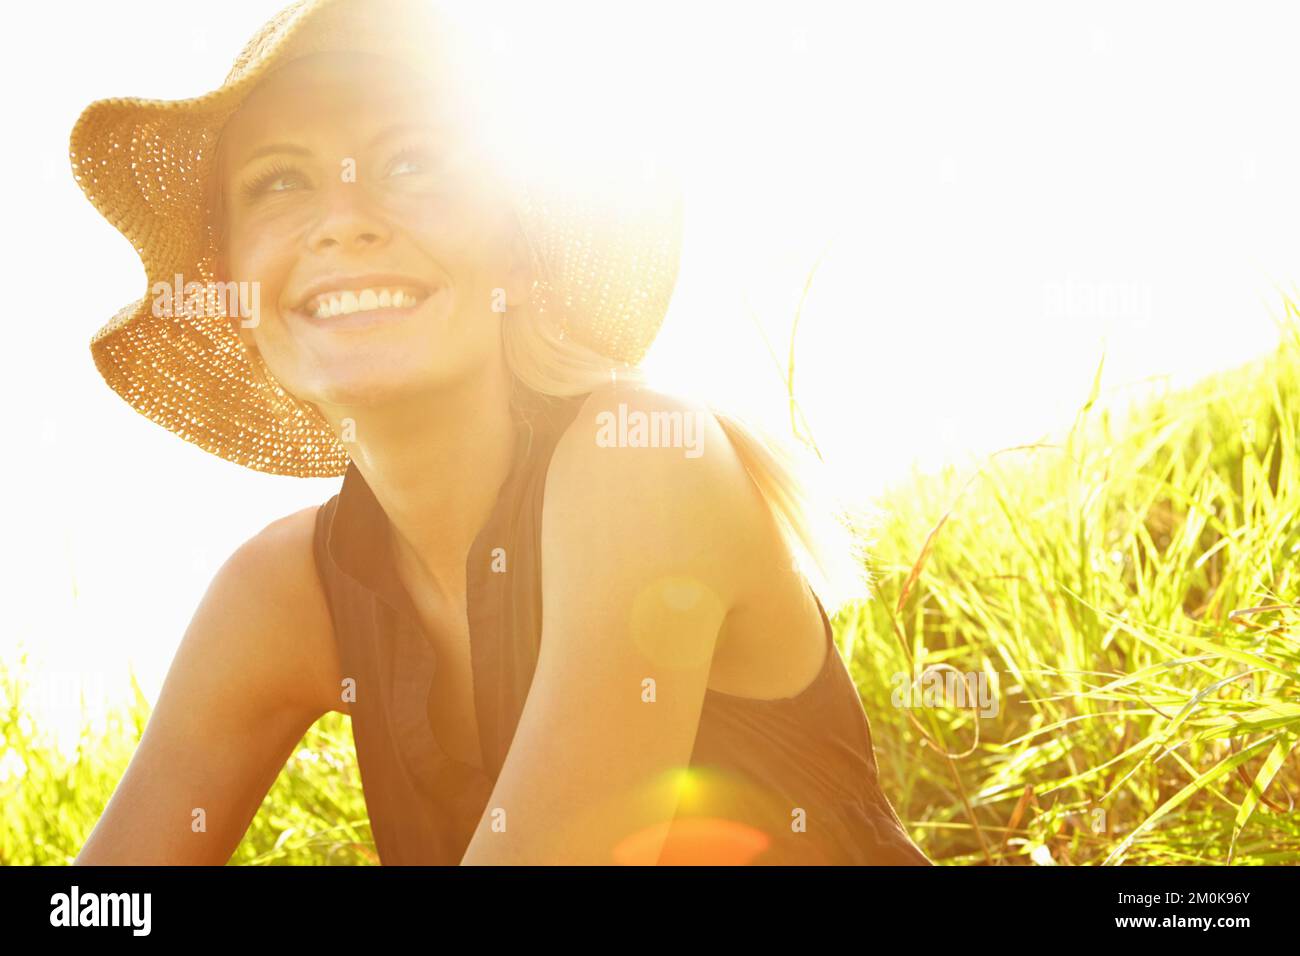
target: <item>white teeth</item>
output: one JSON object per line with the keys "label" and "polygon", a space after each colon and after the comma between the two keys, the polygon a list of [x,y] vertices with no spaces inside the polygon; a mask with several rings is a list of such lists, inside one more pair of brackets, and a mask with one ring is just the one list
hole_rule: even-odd
{"label": "white teeth", "polygon": [[360,311],[369,311],[392,308],[409,308],[418,304],[419,300],[413,290],[368,288],[356,290],[348,290],[321,294],[308,302],[304,309],[318,319],[351,314]]}

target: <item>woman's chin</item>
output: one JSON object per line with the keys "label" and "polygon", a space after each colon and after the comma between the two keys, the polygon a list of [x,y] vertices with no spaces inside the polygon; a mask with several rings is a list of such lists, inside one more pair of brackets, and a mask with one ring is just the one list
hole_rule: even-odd
{"label": "woman's chin", "polygon": [[451,385],[458,377],[449,370],[413,369],[386,362],[379,368],[350,369],[322,380],[318,378],[311,390],[313,403],[338,408],[371,408],[400,402],[422,395],[433,394]]}

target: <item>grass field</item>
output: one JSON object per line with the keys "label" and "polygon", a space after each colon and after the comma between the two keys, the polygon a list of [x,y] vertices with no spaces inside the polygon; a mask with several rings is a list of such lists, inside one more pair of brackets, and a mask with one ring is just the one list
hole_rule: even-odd
{"label": "grass field", "polygon": [[[1300,576],[1300,335],[1292,325],[1274,355],[1184,390],[1152,398],[1119,419],[1088,401],[1062,442],[998,452],[980,469],[914,481],[885,497],[873,549],[878,598],[844,616],[841,637],[852,644],[853,673],[869,709],[886,789],[928,853],[947,862],[1071,864],[1300,864],[1300,627],[1297,581]],[[985,676],[1000,706],[994,717],[980,716],[969,700],[939,699],[940,707],[893,708],[894,674],[918,675],[933,667]]]}
{"label": "grass field", "polygon": [[[876,598],[838,615],[836,631],[870,715],[885,790],[928,855],[943,863],[1068,864],[1300,863],[1300,604],[1295,599],[1300,567],[1300,332],[1288,331],[1276,354],[1186,390],[1162,394],[1119,416],[1090,399],[1061,441],[999,452],[981,467],[916,478],[883,497],[872,545]],[[4,752],[0,754],[0,860],[8,864],[67,863],[77,853],[120,777],[147,718],[147,701],[110,716],[106,731],[84,737],[79,758],[65,759],[23,713],[21,663],[5,661]],[[375,863],[347,718],[331,713],[310,731],[268,795],[232,863]],[[933,687],[935,675],[957,675],[992,694],[996,714],[946,695],[907,700],[899,689]]]}

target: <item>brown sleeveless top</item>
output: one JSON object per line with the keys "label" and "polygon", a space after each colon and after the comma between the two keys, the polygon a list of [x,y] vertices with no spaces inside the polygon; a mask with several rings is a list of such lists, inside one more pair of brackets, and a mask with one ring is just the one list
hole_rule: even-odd
{"label": "brown sleeveless top", "polygon": [[[540,530],[546,472],[557,441],[587,396],[554,400],[520,387],[515,397],[516,453],[489,519],[476,538],[466,563],[473,686],[484,770],[452,758],[440,749],[427,714],[436,653],[422,632],[417,613],[388,559],[388,520],[355,465],[349,464],[340,492],[318,509],[314,547],[317,567],[331,613],[342,674],[355,680],[355,701],[350,703],[352,729],[372,834],[383,865],[458,865],[485,809],[513,738],[537,663],[542,621]],[[685,787],[662,863],[843,864],[926,864],[930,862],[909,838],[880,788],[868,720],[856,689],[834,643],[829,620],[818,599],[826,635],[826,660],[818,676],[797,696],[772,700],[749,699],[707,690]],[[510,557],[505,574],[491,570],[494,549],[503,548]]]}

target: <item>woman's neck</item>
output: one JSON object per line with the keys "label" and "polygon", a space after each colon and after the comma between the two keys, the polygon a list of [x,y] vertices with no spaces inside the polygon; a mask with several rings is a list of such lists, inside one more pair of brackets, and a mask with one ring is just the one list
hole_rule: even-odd
{"label": "woman's neck", "polygon": [[514,379],[504,366],[455,385],[376,406],[357,407],[319,406],[338,431],[345,419],[351,419],[353,441],[344,446],[389,520],[394,561],[407,584],[416,583],[441,602],[458,604],[464,601],[466,559],[473,541],[491,514],[500,486],[509,473],[515,448],[515,425],[510,403]]}

